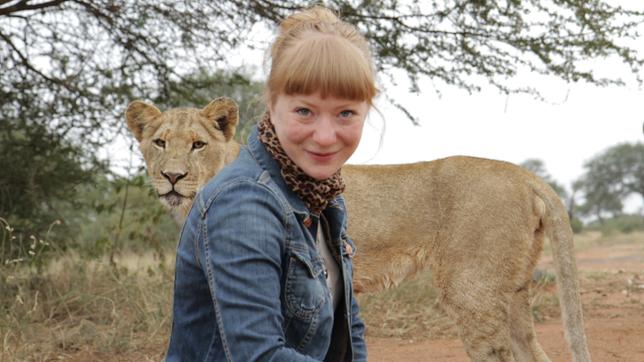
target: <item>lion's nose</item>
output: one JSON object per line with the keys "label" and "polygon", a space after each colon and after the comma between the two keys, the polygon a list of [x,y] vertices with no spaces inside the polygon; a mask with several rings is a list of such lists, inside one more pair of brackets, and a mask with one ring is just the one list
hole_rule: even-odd
{"label": "lion's nose", "polygon": [[164,172],[162,171],[161,173],[164,177],[168,179],[172,185],[176,184],[180,179],[184,178],[187,174],[188,173],[180,173],[168,172]]}

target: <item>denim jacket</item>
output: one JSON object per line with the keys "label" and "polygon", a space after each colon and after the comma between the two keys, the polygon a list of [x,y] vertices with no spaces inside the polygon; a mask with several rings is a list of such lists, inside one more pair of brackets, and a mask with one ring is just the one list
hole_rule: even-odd
{"label": "denim jacket", "polygon": [[198,193],[183,228],[177,250],[172,329],[166,361],[232,361],[239,362],[262,361],[366,361],[364,327],[352,289],[352,250],[356,250],[346,233],[347,222],[344,202],[341,196],[332,201],[323,213],[329,227],[327,237],[341,272],[344,286],[344,296],[334,312],[330,292],[325,280],[324,263],[315,246],[314,235],[318,220],[284,182],[278,164],[265,149],[255,130],[250,136],[248,146],[243,147],[237,160],[225,168]]}

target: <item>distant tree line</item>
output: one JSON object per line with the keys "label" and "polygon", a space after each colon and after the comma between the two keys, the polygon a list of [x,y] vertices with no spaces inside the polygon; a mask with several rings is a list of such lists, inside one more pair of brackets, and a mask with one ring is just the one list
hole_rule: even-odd
{"label": "distant tree line", "polygon": [[[565,202],[572,220],[582,218],[595,220],[602,224],[606,219],[618,217],[624,214],[624,207],[627,200],[639,201],[644,213],[644,143],[638,142],[636,143],[623,143],[610,147],[594,156],[584,163],[584,173],[572,184],[569,192],[546,171],[545,164],[540,159],[530,159],[523,162],[521,166],[531,171],[549,183]],[[644,214],[638,216],[644,219]]]}
{"label": "distant tree line", "polygon": [[636,196],[640,201],[644,200],[644,143],[637,143],[625,143],[610,147],[587,161],[584,165],[585,173],[573,185],[573,189],[580,192],[581,202],[576,211],[582,215],[594,217],[601,222],[606,218],[614,217],[623,213],[625,200]]}

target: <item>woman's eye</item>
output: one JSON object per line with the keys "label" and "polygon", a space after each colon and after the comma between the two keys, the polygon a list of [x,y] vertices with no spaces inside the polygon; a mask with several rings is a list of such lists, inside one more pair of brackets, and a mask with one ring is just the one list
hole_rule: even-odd
{"label": "woman's eye", "polygon": [[165,144],[166,144],[164,140],[160,139],[154,139],[153,142],[155,145],[161,148],[165,148]]}
{"label": "woman's eye", "polygon": [[354,112],[351,110],[345,110],[341,112],[340,111],[339,116],[342,118],[348,118],[354,115]]}
{"label": "woman's eye", "polygon": [[298,108],[297,110],[296,108],[296,113],[301,116],[306,117],[310,116],[311,115],[311,111],[307,108]]}
{"label": "woman's eye", "polygon": [[195,141],[194,143],[193,141],[192,148],[194,150],[199,149],[203,149],[201,148],[205,147],[206,143],[202,141]]}

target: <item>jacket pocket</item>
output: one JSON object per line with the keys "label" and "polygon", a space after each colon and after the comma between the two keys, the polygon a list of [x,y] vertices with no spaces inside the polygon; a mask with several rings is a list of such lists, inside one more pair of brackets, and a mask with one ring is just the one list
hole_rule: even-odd
{"label": "jacket pocket", "polygon": [[323,273],[323,263],[321,259],[313,257],[307,251],[291,249],[289,255],[289,263],[287,271],[285,287],[285,299],[287,312],[297,319],[304,321],[311,321],[319,312],[326,299],[326,293],[325,282],[320,275]]}

